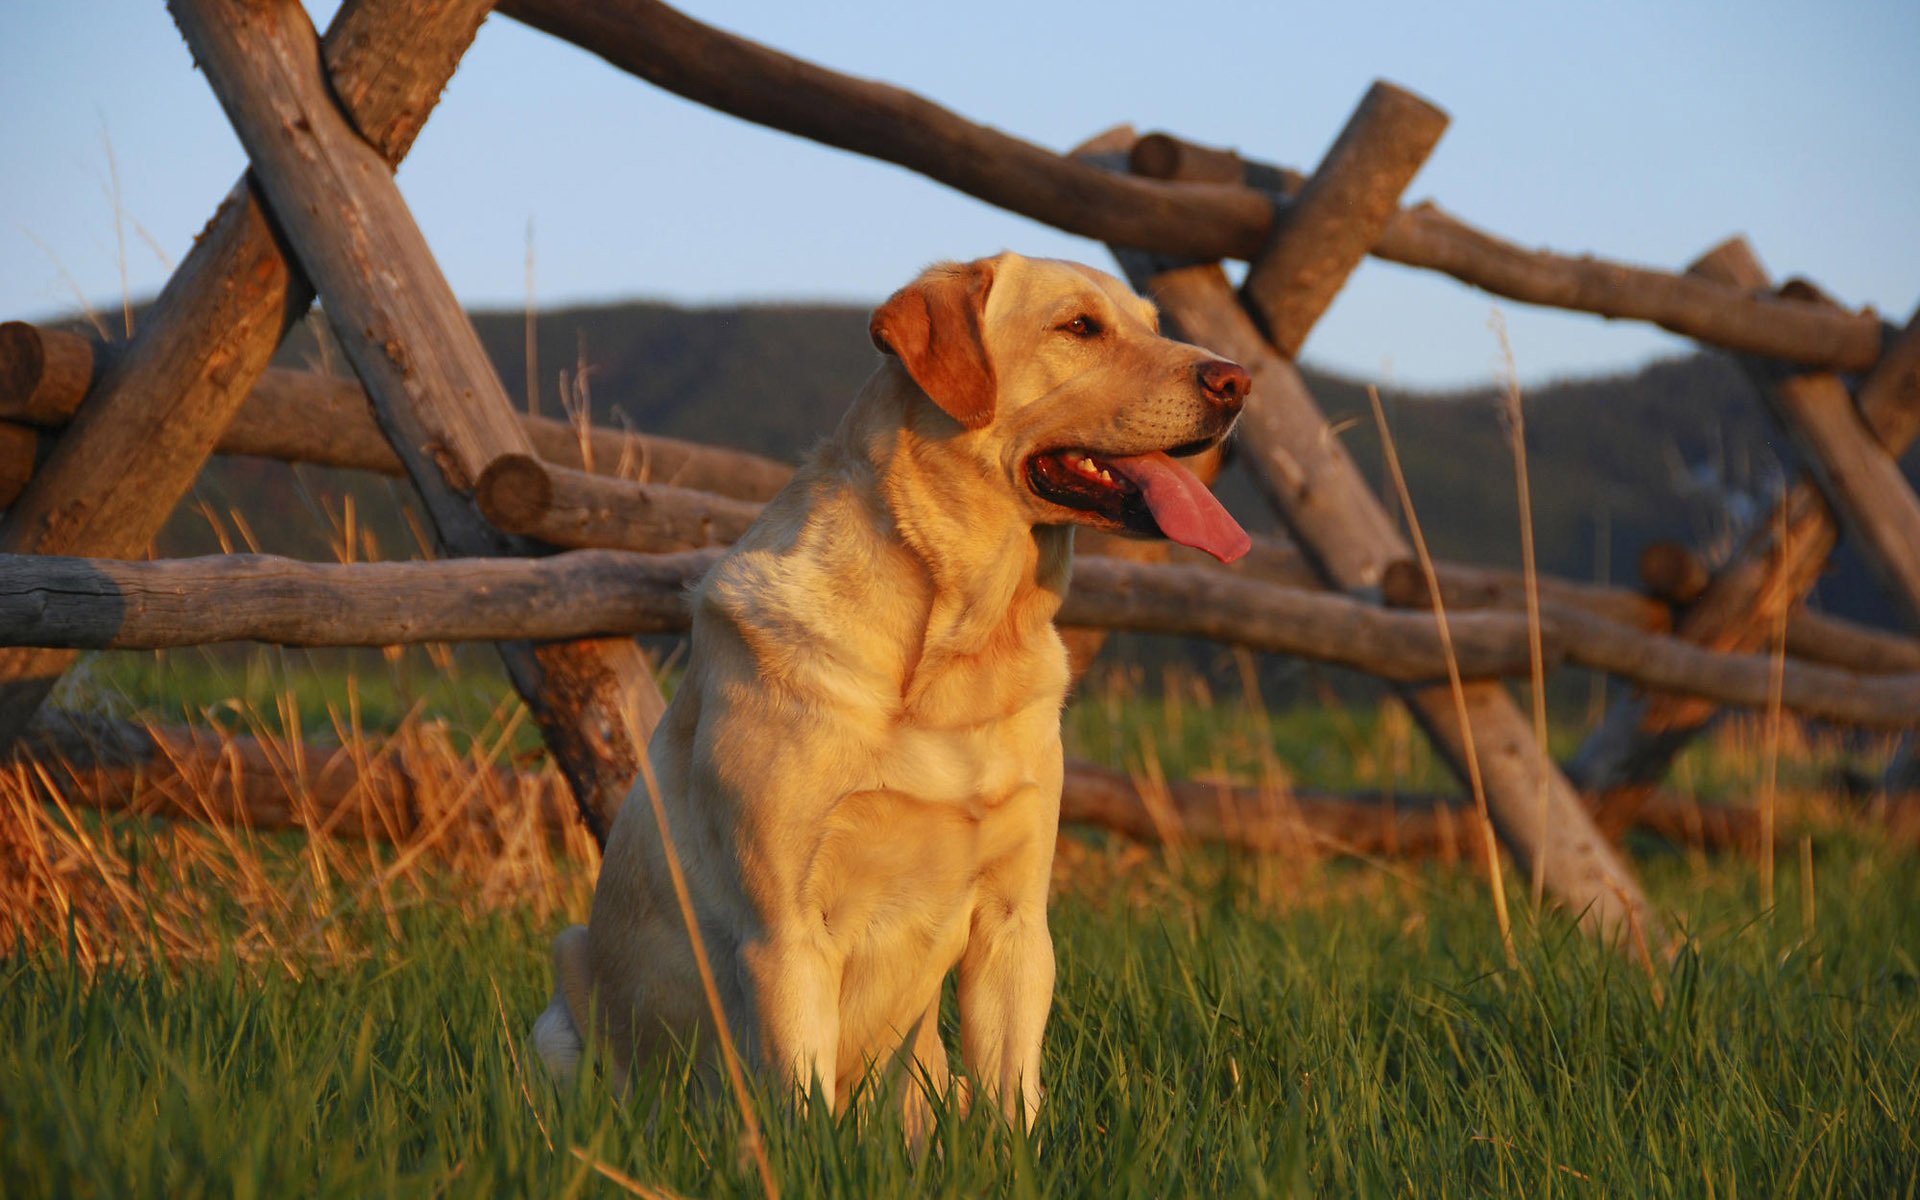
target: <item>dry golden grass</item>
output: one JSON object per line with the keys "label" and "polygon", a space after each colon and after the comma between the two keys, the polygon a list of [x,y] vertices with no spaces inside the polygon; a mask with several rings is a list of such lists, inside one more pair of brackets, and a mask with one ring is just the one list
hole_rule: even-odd
{"label": "dry golden grass", "polygon": [[[259,729],[253,735],[203,729],[192,749],[136,772],[60,761],[21,761],[0,773],[0,943],[30,947],[68,945],[83,968],[167,959],[202,960],[224,954],[297,973],[312,962],[359,956],[342,917],[377,913],[392,931],[402,910],[421,905],[451,906],[466,914],[526,905],[542,919],[555,912],[585,913],[597,867],[597,849],[581,825],[569,818],[565,786],[551,766],[534,771],[502,770],[497,762],[519,723],[510,717],[496,737],[460,751],[444,725],[413,719],[390,737],[355,731],[345,744],[313,762],[310,744]],[[171,819],[130,831],[125,815],[107,820],[87,810],[100,807]],[[209,942],[208,931],[225,925],[237,931],[227,944]],[[259,797],[278,794],[285,805],[262,809]]]}

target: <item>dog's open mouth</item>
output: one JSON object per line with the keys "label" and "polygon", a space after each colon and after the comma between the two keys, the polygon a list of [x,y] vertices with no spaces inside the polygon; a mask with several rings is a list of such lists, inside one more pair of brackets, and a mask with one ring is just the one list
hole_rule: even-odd
{"label": "dog's open mouth", "polygon": [[[1224,562],[1235,561],[1251,548],[1251,538],[1198,478],[1163,451],[1127,456],[1107,456],[1075,447],[1035,454],[1027,462],[1028,483],[1037,496],[1053,504],[1096,515],[1107,522],[1137,533],[1161,536],[1203,550]],[[1205,448],[1202,443],[1177,449],[1184,451]]]}

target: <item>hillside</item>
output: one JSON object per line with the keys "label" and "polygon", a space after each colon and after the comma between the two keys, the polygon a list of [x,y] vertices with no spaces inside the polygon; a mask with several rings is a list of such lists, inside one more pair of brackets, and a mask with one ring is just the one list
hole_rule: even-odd
{"label": "hillside", "polygon": [[[1606,559],[1615,578],[1630,577],[1640,547],[1660,537],[1721,549],[1777,488],[1788,451],[1777,439],[1736,366],[1721,356],[1700,354],[1653,363],[1632,374],[1530,388],[1526,408],[1536,536],[1544,570],[1591,579]],[[584,372],[595,421],[746,448],[792,462],[830,428],[874,363],[863,307],[777,305],[691,309],[651,303],[627,303],[541,313],[536,325],[540,412],[558,414],[562,379],[571,390]],[[1469,561],[1515,565],[1520,554],[1512,466],[1497,396],[1491,389],[1437,394],[1390,392],[1384,397],[1416,506],[1437,554]],[[352,496],[356,524],[373,531],[382,555],[411,554],[414,537],[394,514],[402,489],[389,480],[251,460],[217,461],[162,538],[169,552],[207,551],[218,545],[207,515],[239,510],[265,550],[327,558]],[[1379,450],[1363,383],[1308,370],[1310,385],[1371,479],[1380,480]],[[477,313],[474,320],[517,404],[526,404],[525,317],[518,313]],[[1829,609],[1881,622],[1892,617],[1856,560],[1844,552],[1821,586],[1819,601]],[[1273,520],[1242,465],[1221,484],[1228,504],[1251,528],[1272,528]],[[282,364],[346,370],[338,352],[315,339],[316,318],[282,349]]]}

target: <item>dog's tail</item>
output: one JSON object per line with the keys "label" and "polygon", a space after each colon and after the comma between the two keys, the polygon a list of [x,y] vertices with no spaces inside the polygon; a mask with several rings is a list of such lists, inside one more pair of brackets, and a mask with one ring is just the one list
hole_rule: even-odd
{"label": "dog's tail", "polygon": [[587,930],[582,926],[573,926],[560,933],[552,944],[555,987],[551,1003],[535,1022],[532,1033],[533,1045],[552,1076],[561,1083],[569,1083],[574,1077],[586,1048],[581,1023],[568,1000],[569,994],[585,996],[587,973]]}

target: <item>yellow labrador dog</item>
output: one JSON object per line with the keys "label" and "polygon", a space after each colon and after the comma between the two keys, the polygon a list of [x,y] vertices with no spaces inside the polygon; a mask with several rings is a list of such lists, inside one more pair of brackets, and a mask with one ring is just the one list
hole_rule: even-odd
{"label": "yellow labrador dog", "polygon": [[[1247,535],[1173,455],[1196,453],[1228,435],[1251,385],[1242,367],[1159,335],[1155,309],[1111,276],[1081,265],[1007,255],[931,268],[874,312],[870,332],[885,358],[839,427],[693,593],[692,651],[686,674],[649,747],[652,768],[730,1029],[749,1061],[837,1107],[870,1069],[909,1070],[925,1087],[904,1086],[910,1128],[924,1131],[928,1093],[947,1089],[950,1064],[937,1027],[943,980],[957,966],[963,1059],[974,1089],[1029,1126],[1041,1101],[1040,1056],[1055,972],[1046,908],[1062,781],[1060,714],[1070,676],[1053,620],[1068,585],[1074,525],[1171,538],[1231,560],[1249,548]],[[638,789],[613,823],[588,927],[566,930],[555,943],[556,995],[534,1030],[539,1053],[561,1078],[576,1069],[591,1019],[615,1079],[680,1042],[713,1048],[715,1032],[649,795]]]}

